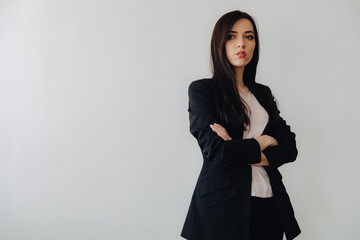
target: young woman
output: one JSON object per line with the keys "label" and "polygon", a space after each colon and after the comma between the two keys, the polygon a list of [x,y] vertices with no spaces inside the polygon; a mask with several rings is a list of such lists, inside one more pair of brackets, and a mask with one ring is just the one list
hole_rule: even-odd
{"label": "young woman", "polygon": [[296,146],[295,135],[280,114],[270,88],[255,81],[256,70],[259,57],[259,40],[256,26],[252,17],[245,12],[233,11],[222,16],[217,22],[214,28],[211,41],[212,78],[199,79],[192,82],[188,87],[189,103],[190,132],[197,140],[203,155],[203,164],[191,201],[185,222],[181,234],[184,238],[194,240],[281,240],[285,231],[286,239],[294,239],[301,231],[295,218],[293,209],[288,195],[282,181],[282,177],[278,169],[283,164],[294,161],[297,157],[298,152]]}

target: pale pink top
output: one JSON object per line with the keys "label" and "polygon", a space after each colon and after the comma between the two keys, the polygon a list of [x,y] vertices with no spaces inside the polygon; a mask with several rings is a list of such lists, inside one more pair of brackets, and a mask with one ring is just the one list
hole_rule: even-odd
{"label": "pale pink top", "polygon": [[[251,112],[249,113],[251,125],[249,131],[249,126],[247,126],[247,130],[244,132],[243,137],[244,139],[253,138],[261,135],[267,124],[269,120],[269,117],[267,112],[257,100],[255,96],[254,96],[252,92],[246,93],[241,93],[240,91],[240,95],[245,102],[249,105]],[[272,197],[273,194],[268,175],[264,168],[261,166],[251,166],[252,170],[252,179],[251,196],[255,196],[265,198]],[[247,108],[248,111],[248,105]]]}

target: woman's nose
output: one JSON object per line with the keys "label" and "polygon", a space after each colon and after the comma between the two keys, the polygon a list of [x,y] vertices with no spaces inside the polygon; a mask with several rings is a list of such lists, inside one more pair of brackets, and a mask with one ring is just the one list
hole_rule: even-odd
{"label": "woman's nose", "polygon": [[239,40],[237,46],[238,47],[243,47],[244,45],[244,41],[243,40]]}

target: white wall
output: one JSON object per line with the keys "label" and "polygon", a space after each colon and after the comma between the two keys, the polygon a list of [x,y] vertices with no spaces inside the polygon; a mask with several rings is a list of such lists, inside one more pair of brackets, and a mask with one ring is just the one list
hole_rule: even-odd
{"label": "white wall", "polygon": [[359,172],[358,142],[360,117],[359,104],[360,3],[354,0],[332,1],[204,1],[129,1],[42,0],[26,1],[2,0],[0,7],[0,239],[8,240],[149,239],[181,239],[180,233],[202,162],[200,150],[195,140],[189,132],[187,87],[191,81],[211,76],[209,66],[211,32],[217,19],[226,12],[238,9],[246,11],[255,17],[258,24],[261,45],[257,81],[270,86],[279,102],[280,111],[297,135],[299,153],[297,161],[280,168],[303,233],[298,239],[338,240],[339,239],[360,239]]}

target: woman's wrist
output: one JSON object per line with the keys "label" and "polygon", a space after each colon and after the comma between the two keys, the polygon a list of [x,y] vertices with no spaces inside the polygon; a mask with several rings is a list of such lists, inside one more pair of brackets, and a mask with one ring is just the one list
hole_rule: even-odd
{"label": "woman's wrist", "polygon": [[268,147],[270,146],[274,146],[278,144],[277,140],[271,136],[267,135],[263,135],[253,138],[258,141],[260,146],[261,150],[262,151]]}
{"label": "woman's wrist", "polygon": [[268,136],[267,138],[267,135],[262,135],[257,137],[253,138],[256,140],[257,140],[260,146],[262,152],[265,148],[266,148],[271,145],[271,140]]}

